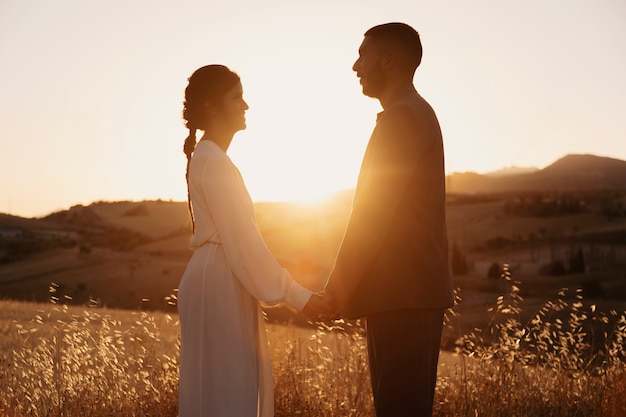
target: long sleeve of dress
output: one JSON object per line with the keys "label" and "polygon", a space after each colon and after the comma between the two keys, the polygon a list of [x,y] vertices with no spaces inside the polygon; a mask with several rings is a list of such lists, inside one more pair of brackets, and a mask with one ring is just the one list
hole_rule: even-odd
{"label": "long sleeve of dress", "polygon": [[244,183],[237,169],[224,154],[204,162],[201,178],[201,194],[213,220],[228,263],[234,275],[253,296],[269,305],[275,305],[284,301],[301,311],[312,293],[294,280],[287,270],[281,267],[267,247],[257,226],[254,215],[254,207]]}

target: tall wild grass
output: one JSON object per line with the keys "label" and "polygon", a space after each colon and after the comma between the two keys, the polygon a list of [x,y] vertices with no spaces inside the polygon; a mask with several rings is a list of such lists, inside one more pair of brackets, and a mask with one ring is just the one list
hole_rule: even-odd
{"label": "tall wild grass", "polygon": [[[505,269],[503,276],[508,288],[489,311],[490,322],[486,327],[458,336],[455,352],[442,352],[435,401],[435,416],[491,417],[522,416],[622,417],[626,408],[626,379],[624,361],[625,313],[612,310],[603,312],[583,300],[579,291],[573,298],[563,291],[523,321],[519,286]],[[0,303],[0,415],[10,417],[41,416],[177,416],[179,332],[177,317],[157,312],[132,312],[84,307],[70,307],[55,299],[56,304],[40,305],[5,301]],[[373,416],[364,331],[358,320],[310,329],[269,323],[268,330],[273,356],[277,417],[310,416]],[[457,332],[462,317],[453,308],[447,315],[448,334]]]}

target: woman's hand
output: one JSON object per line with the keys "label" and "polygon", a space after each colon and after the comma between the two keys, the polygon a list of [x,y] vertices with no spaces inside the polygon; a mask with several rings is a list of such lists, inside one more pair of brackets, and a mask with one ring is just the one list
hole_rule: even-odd
{"label": "woman's hand", "polygon": [[302,311],[309,319],[315,322],[329,321],[338,317],[338,311],[333,298],[331,295],[326,293],[327,294],[313,294],[305,306]]}

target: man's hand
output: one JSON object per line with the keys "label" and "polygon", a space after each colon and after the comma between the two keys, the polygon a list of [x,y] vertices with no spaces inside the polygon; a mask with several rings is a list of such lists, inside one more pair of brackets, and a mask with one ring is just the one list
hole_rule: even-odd
{"label": "man's hand", "polygon": [[339,315],[332,296],[328,294],[313,294],[305,306],[302,311],[309,319],[315,322],[328,321],[334,319]]}

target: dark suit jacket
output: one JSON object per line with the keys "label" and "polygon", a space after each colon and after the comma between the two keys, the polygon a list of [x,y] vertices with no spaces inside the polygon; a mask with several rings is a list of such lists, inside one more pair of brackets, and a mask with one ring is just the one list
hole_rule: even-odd
{"label": "dark suit jacket", "polygon": [[433,109],[414,89],[399,95],[396,100],[378,115],[377,123],[367,147],[358,181],[349,222],[332,272],[325,290],[340,300],[346,300],[342,314],[349,318],[355,318],[378,312],[408,309],[445,308],[453,305],[452,281],[449,264],[445,203],[445,175],[442,137],[440,127]]}

